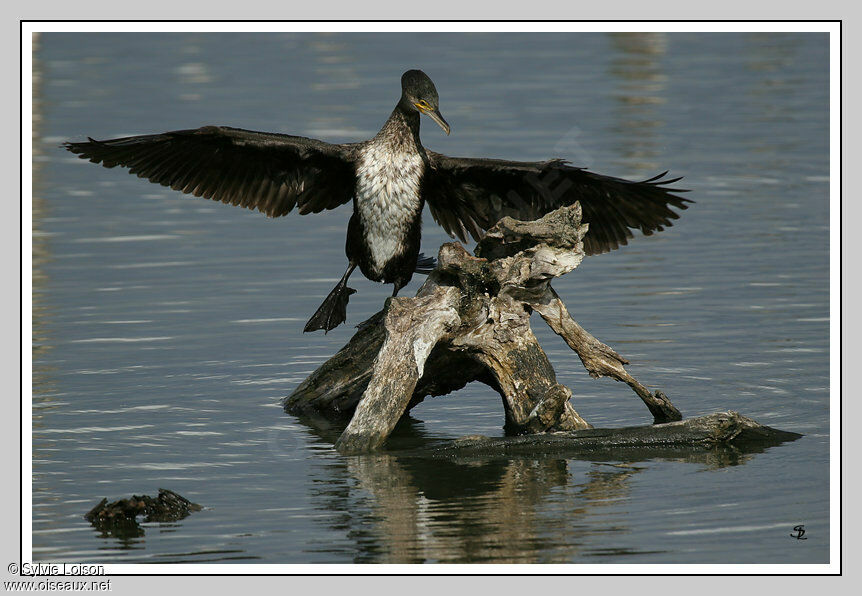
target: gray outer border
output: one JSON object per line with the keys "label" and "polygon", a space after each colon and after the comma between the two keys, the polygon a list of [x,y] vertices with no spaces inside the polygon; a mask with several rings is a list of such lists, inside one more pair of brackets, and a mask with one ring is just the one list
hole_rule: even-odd
{"label": "gray outer border", "polygon": [[[494,19],[642,19],[839,19],[848,12],[844,2],[821,0],[814,9],[809,3],[765,2],[726,0],[720,4],[662,0],[583,4],[567,2],[530,2],[528,15],[522,6],[486,2],[469,4],[451,0],[437,0],[429,5],[389,2],[374,5],[337,0],[321,5],[296,5],[248,0],[240,5],[195,1],[178,5],[176,1],[152,0],[144,4],[125,5],[103,0],[85,4],[47,0],[23,8],[8,2],[3,9],[3,67],[11,81],[19,69],[19,20],[108,19],[307,19],[339,17],[371,19],[378,18],[419,19],[425,18]],[[699,577],[652,578],[634,577],[443,577],[418,580],[410,577],[365,578],[345,577],[161,577],[118,577],[113,580],[113,592],[125,594],[151,594],[170,585],[170,592],[190,591],[213,587],[224,592],[270,587],[295,593],[310,589],[380,590],[379,582],[384,581],[386,590],[402,588],[414,595],[431,594],[456,584],[465,591],[492,589],[504,593],[521,593],[543,587],[574,590],[644,588],[643,582],[660,582],[663,593],[690,593],[708,586],[718,591],[727,587]],[[8,292],[3,296],[3,370],[6,379],[21,379],[19,344],[13,347],[13,338],[21,333],[19,298]],[[17,391],[7,391],[7,415],[3,417],[4,472],[7,479],[18,477],[16,454],[20,452],[19,415]],[[0,238],[7,256],[2,265],[10,279],[20,279],[20,222],[17,210],[0,219]],[[721,581],[746,582],[749,589],[767,588],[771,590],[806,591],[817,578],[782,577],[724,577]],[[7,563],[18,560],[18,520],[7,517],[3,523],[2,560]],[[848,64],[855,65],[860,43],[853,26],[843,25],[844,76]],[[18,97],[7,92],[3,97],[5,112],[11,115],[1,121],[7,139],[18,139],[12,114],[20,113]],[[7,143],[3,150],[2,166],[7,180],[18,180],[19,174],[11,170],[19,163],[17,143]],[[859,105],[858,80],[843,79],[842,89],[850,107]],[[842,223],[859,221],[860,201],[842,201]],[[7,489],[1,493],[5,512],[20,510],[18,492]],[[832,583],[830,593],[847,593],[855,569],[845,569],[840,586]],[[858,549],[853,541],[844,539],[844,561],[857,560]],[[853,272],[848,270],[848,286],[841,288],[851,301],[858,293]],[[855,419],[859,405],[849,399],[843,405],[843,419]],[[857,110],[848,110],[847,122],[853,139],[858,123]],[[850,311],[842,327],[857,328],[859,314]],[[852,475],[842,475],[849,493],[856,493],[857,484]],[[850,158],[859,157],[855,145],[848,145]],[[841,277],[853,259],[842,259]],[[842,526],[851,527],[849,515]],[[849,164],[859,163],[858,159],[846,159]],[[327,574],[327,568],[321,565],[320,574]],[[842,363],[847,356],[842,349]],[[382,566],[378,573],[388,573]]]}

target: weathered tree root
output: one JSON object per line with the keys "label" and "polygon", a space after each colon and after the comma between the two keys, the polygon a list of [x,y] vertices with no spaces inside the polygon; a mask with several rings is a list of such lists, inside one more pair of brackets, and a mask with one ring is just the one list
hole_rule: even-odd
{"label": "weathered tree root", "polygon": [[457,242],[444,244],[439,251],[438,265],[414,298],[402,297],[388,299],[384,310],[367,320],[346,346],[311,375],[285,400],[286,411],[297,414],[352,419],[336,443],[337,449],[345,454],[379,449],[403,414],[427,397],[446,394],[474,381],[484,382],[502,395],[508,432],[519,435],[592,428],[570,405],[571,390],[556,382],[555,372],[530,327],[530,314],[534,310],[573,348],[592,377],[608,376],[628,384],[650,409],[656,423],[681,420],[681,414],[661,391],[652,394],[622,367],[629,362],[608,346],[598,341],[573,320],[549,282],[577,267],[584,256],[582,241],[588,225],[582,225],[579,203],[553,211],[540,220],[525,222],[504,218],[480,241],[473,257]]}

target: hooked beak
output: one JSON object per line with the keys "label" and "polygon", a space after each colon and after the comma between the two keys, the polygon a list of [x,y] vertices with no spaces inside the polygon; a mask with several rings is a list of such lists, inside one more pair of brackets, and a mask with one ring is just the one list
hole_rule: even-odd
{"label": "hooked beak", "polygon": [[438,109],[433,110],[429,110],[424,108],[419,104],[415,104],[420,111],[422,113],[429,116],[433,121],[437,123],[446,134],[448,136],[450,133],[450,127],[448,123],[447,123]]}

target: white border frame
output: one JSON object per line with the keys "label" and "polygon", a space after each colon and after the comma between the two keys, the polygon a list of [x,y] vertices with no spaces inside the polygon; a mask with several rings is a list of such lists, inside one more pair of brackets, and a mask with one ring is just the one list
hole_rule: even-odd
{"label": "white border frame", "polygon": [[[210,565],[188,564],[105,564],[106,575],[188,575],[351,574],[360,575],[405,574],[440,575],[444,574],[521,575],[584,574],[778,574],[782,575],[839,574],[842,541],[841,512],[841,378],[840,374],[841,336],[841,110],[841,23],[833,21],[785,22],[688,21],[516,22],[331,22],[324,21],[282,22],[185,22],[48,21],[21,23],[22,115],[32,114],[32,34],[38,32],[482,32],[629,32],[655,31],[678,32],[824,32],[830,34],[830,432],[830,564],[794,565],[762,564],[740,565],[549,564],[545,565],[417,565],[237,564]],[[21,413],[21,471],[23,479],[32,478],[32,384],[28,382],[32,377],[32,242],[27,241],[32,225],[32,191],[32,128],[22,123],[21,149],[22,163],[22,203],[21,220],[22,244],[21,299],[22,321],[21,366],[22,382]],[[25,483],[21,488],[22,529],[32,522],[32,483]],[[32,562],[32,535],[26,531],[21,537],[22,562]]]}

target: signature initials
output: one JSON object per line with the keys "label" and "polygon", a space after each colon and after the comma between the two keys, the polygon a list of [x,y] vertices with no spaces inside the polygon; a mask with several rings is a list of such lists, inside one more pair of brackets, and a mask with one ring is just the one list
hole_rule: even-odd
{"label": "signature initials", "polygon": [[790,536],[799,540],[804,540],[808,539],[804,537],[805,532],[804,525],[798,525],[793,527],[795,534],[791,532]]}

